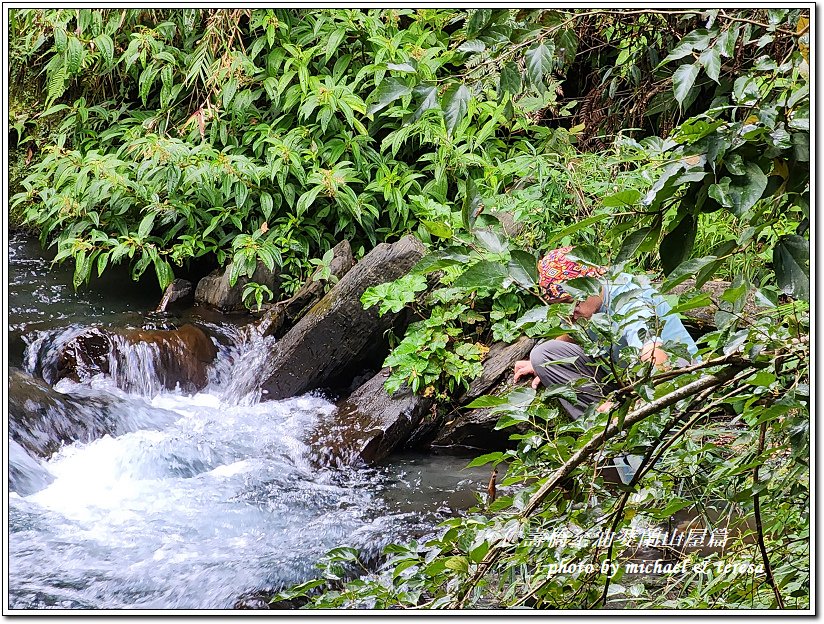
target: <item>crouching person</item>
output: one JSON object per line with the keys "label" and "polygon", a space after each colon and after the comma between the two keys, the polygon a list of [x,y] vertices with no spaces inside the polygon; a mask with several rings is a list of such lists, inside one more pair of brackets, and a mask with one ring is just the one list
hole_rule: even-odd
{"label": "crouching person", "polygon": [[[571,246],[552,251],[539,262],[540,285],[545,289],[549,303],[571,303],[574,299],[563,289],[562,282],[579,277],[598,277],[601,293],[576,302],[572,314],[573,322],[591,318],[594,314],[603,314],[613,329],[612,334],[618,341],[606,346],[613,365],[621,367],[620,351],[627,346],[637,348],[640,360],[658,368],[687,365],[697,352],[695,343],[676,314],[671,313],[671,307],[645,276],[623,273],[613,276],[606,275],[606,268],[583,265],[567,257]],[[599,412],[607,411],[613,407],[604,397],[615,388],[606,382],[606,367],[609,363],[591,356],[568,335],[538,343],[531,351],[530,359],[516,362],[514,373],[515,382],[524,377],[534,376],[532,386],[564,384],[582,380],[575,388],[576,402],[558,399],[572,419],[579,419],[589,406],[596,405]],[[664,344],[673,345],[687,357],[678,357],[672,363],[668,354],[660,347]]]}

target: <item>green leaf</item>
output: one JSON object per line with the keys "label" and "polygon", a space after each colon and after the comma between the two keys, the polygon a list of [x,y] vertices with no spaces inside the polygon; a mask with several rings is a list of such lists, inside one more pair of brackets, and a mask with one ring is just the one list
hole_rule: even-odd
{"label": "green leaf", "polygon": [[486,250],[494,254],[502,254],[506,253],[508,249],[508,245],[506,241],[499,237],[497,233],[491,229],[487,228],[482,228],[474,231],[473,233],[477,242]]}
{"label": "green leaf", "polygon": [[68,39],[68,43],[65,58],[66,73],[69,78],[79,73],[85,51],[82,42],[77,38],[71,35]]}
{"label": "green leaf", "polygon": [[739,28],[737,27],[722,32],[718,37],[716,45],[719,50],[721,55],[727,58],[731,58],[734,54],[735,46],[739,32]]}
{"label": "green leaf", "polygon": [[681,301],[671,309],[670,314],[682,314],[691,310],[711,306],[713,303],[712,298],[708,293],[702,292]]}
{"label": "green leaf", "polygon": [[507,92],[513,95],[520,94],[522,87],[521,74],[515,62],[509,61],[502,68],[499,79],[499,97]]}
{"label": "green leaf", "polygon": [[473,179],[469,177],[466,182],[465,195],[462,210],[462,222],[464,227],[467,232],[471,232],[478,215],[478,210],[481,204],[481,197]]}
{"label": "green leaf", "polygon": [[409,95],[412,91],[412,87],[399,78],[390,77],[383,80],[375,93],[375,97],[376,101],[367,108],[367,114],[372,115],[381,110],[397,99]]}
{"label": "green leaf", "polygon": [[707,74],[714,82],[719,83],[719,77],[721,66],[721,62],[719,48],[713,47],[705,50],[698,59],[698,61],[704,68]]}
{"label": "green leaf", "polygon": [[537,262],[533,255],[523,250],[513,250],[511,253],[511,259],[508,264],[508,268],[509,274],[513,281],[523,288],[528,290],[533,288],[538,282]]}
{"label": "green leaf", "polygon": [[464,42],[459,47],[458,45],[457,51],[463,53],[477,53],[482,52],[487,48],[483,41],[475,39]]}
{"label": "green leaf", "polygon": [[752,161],[746,161],[744,165],[745,175],[733,175],[728,183],[724,183],[728,178],[722,178],[719,184],[711,185],[709,189],[708,194],[723,206],[728,208],[738,217],[743,216],[745,212],[752,208],[761,197],[767,186],[768,178],[757,163]]}
{"label": "green leaf", "polygon": [[91,272],[92,264],[91,258],[87,255],[85,251],[79,251],[75,256],[75,269],[73,277],[73,286],[75,290],[85,281],[89,278]]}
{"label": "green leaf", "polygon": [[477,9],[472,11],[467,23],[466,30],[467,38],[470,39],[479,33],[489,22],[492,16],[492,9]]}
{"label": "green leaf", "polygon": [[46,104],[47,106],[56,99],[62,96],[65,91],[65,85],[66,73],[65,64],[62,63],[49,74],[48,83],[48,92]]}
{"label": "green leaf", "polygon": [[262,192],[260,196],[260,200],[261,210],[263,214],[264,218],[268,220],[271,216],[273,209],[273,199],[270,193],[266,192]]}
{"label": "green leaf", "polygon": [[168,285],[174,280],[174,273],[171,267],[167,261],[159,257],[154,259],[154,265],[156,273],[161,290],[165,290]]}
{"label": "green leaf", "polygon": [[296,211],[299,216],[304,214],[313,203],[322,189],[322,186],[315,186],[308,191],[302,194],[297,202]]}
{"label": "green leaf", "polygon": [[783,292],[801,300],[810,301],[810,271],[809,267],[810,255],[809,240],[795,234],[782,236],[776,244],[773,253],[773,262],[778,285]]}
{"label": "green leaf", "polygon": [[717,260],[716,256],[707,256],[705,257],[688,260],[678,265],[667,277],[662,286],[662,291],[667,292],[677,285],[696,275],[703,268]]}
{"label": "green leaf", "polygon": [[639,200],[641,196],[640,192],[635,189],[626,189],[605,197],[601,200],[604,207],[626,207],[635,205]]}
{"label": "green leaf", "polygon": [[680,40],[678,44],[659,65],[659,67],[665,64],[671,60],[676,60],[684,57],[690,54],[694,51],[704,50],[709,44],[710,38],[708,31],[704,29],[699,29],[692,32]]}
{"label": "green leaf", "polygon": [[237,91],[238,83],[234,78],[229,78],[223,86],[222,93],[222,105],[223,109],[227,109],[229,106]]}
{"label": "green leaf", "polygon": [[673,75],[673,84],[675,97],[680,107],[689,94],[697,77],[699,72],[699,68],[697,63],[693,64],[682,64],[676,70]]}
{"label": "green leaf", "polygon": [[446,223],[426,220],[421,220],[421,224],[434,236],[444,239],[448,239],[453,236],[453,232],[450,226]]}
{"label": "green leaf", "polygon": [[325,56],[325,61],[328,62],[335,53],[346,35],[346,29],[344,28],[337,29],[330,35],[326,45]]}
{"label": "green leaf", "polygon": [[547,239],[547,245],[551,245],[569,235],[579,231],[593,224],[612,217],[612,215],[608,213],[601,213],[581,220],[554,233]]}
{"label": "green leaf", "polygon": [[546,88],[544,82],[545,78],[550,75],[553,67],[554,51],[554,44],[549,40],[546,44],[542,42],[526,52],[525,57],[527,73],[531,84],[539,90],[543,92]]}
{"label": "green leaf", "polygon": [[445,119],[447,131],[451,134],[466,114],[471,93],[468,87],[462,83],[454,83],[444,94],[442,100],[442,107]]}
{"label": "green leaf", "polygon": [[412,121],[416,121],[428,110],[439,108],[438,99],[437,100],[438,91],[436,86],[429,84],[419,84],[414,89],[414,93],[422,98],[418,107],[412,117]]}
{"label": "green leaf", "polygon": [[114,44],[110,36],[106,34],[99,34],[93,41],[95,49],[99,51],[105,67],[112,65],[114,58]]}
{"label": "green leaf", "polygon": [[472,549],[469,554],[470,559],[474,563],[480,563],[483,559],[489,550],[490,546],[488,541],[484,540],[480,545]]}
{"label": "green leaf", "polygon": [[463,556],[453,556],[446,560],[445,564],[446,568],[458,572],[468,572],[469,567],[469,563],[467,557]]}
{"label": "green leaf", "polygon": [[[504,452],[493,452],[477,457],[467,464],[466,468],[470,468],[484,465],[490,463],[499,463],[504,457]],[[484,398],[495,399],[500,402],[490,405],[480,405],[475,407],[490,407],[506,403],[506,399],[495,397],[479,397]],[[466,407],[473,407],[472,403]]]}
{"label": "green leaf", "polygon": [[454,286],[460,288],[497,290],[502,286],[503,282],[509,275],[508,271],[501,263],[485,260],[483,260],[471,266],[455,280]]}
{"label": "green leaf", "polygon": [[693,214],[687,214],[681,220],[676,227],[663,238],[660,245],[659,254],[664,274],[669,276],[683,261],[687,259],[692,251],[695,239],[697,227],[697,221]]}
{"label": "green leaf", "polygon": [[149,212],[142,220],[138,227],[137,237],[140,239],[144,239],[151,233],[157,213],[153,212]]}
{"label": "green leaf", "polygon": [[402,63],[398,64],[394,63],[388,63],[387,68],[393,71],[396,71],[404,73],[415,73],[417,72],[416,68],[409,63]]}
{"label": "green leaf", "polygon": [[547,316],[550,310],[550,306],[545,305],[543,306],[539,306],[531,309],[518,318],[515,323],[515,328],[520,329],[527,325],[543,322],[547,320]]}
{"label": "green leaf", "polygon": [[753,76],[749,75],[738,77],[733,86],[733,97],[735,102],[740,105],[753,105],[757,103],[760,96],[759,88]]}
{"label": "green leaf", "polygon": [[652,227],[644,227],[636,230],[625,238],[615,259],[615,264],[619,264],[627,261],[634,257],[652,231]]}

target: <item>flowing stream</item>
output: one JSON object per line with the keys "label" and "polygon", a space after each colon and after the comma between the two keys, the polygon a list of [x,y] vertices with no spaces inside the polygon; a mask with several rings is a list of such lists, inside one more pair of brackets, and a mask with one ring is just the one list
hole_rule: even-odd
{"label": "flowing stream", "polygon": [[[37,375],[60,339],[85,326],[140,326],[159,298],[148,288],[135,288],[126,277],[74,293],[69,270],[50,271],[36,244],[18,235],[9,242],[9,328],[10,402],[26,406],[39,404],[52,426],[10,421],[9,465],[8,590],[11,609],[125,608],[148,609],[231,608],[241,595],[277,588],[313,577],[314,565],[327,550],[340,545],[358,547],[367,558],[376,558],[387,543],[427,534],[437,521],[468,507],[487,475],[484,469],[465,470],[465,459],[405,454],[376,469],[318,467],[304,438],[319,418],[334,416],[335,405],[319,394],[310,394],[279,401],[259,401],[255,391],[239,397],[235,380],[250,371],[249,363],[264,357],[268,343],[248,339],[231,323],[200,320],[222,338],[206,389],[193,395],[154,384],[151,357],[134,353],[129,367],[79,383],[63,379],[50,389]],[[79,424],[85,427],[75,442],[60,444],[53,434]],[[53,448],[53,452],[37,455],[31,448]]]}

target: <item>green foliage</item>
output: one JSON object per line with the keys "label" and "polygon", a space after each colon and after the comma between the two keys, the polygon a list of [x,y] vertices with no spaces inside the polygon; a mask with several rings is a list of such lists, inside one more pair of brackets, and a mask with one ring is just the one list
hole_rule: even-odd
{"label": "green foliage", "polygon": [[274,295],[271,289],[264,285],[253,282],[249,282],[244,287],[242,293],[242,301],[247,308],[253,307],[251,303],[253,300],[259,312],[261,310],[264,300],[271,300]]}
{"label": "green foliage", "polygon": [[[318,607],[662,606],[675,608],[760,607],[809,605],[809,412],[810,174],[809,17],[803,9],[616,10],[504,9],[186,9],[11,10],[9,60],[12,79],[36,77],[37,98],[9,107],[18,165],[27,174],[10,206],[57,249],[56,262],[74,262],[76,287],[125,259],[136,279],[152,266],[161,287],[173,280],[175,268],[204,255],[230,266],[230,279],[251,278],[259,265],[279,269],[283,293],[292,294],[310,275],[328,281],[332,246],[344,237],[362,252],[413,231],[430,250],[407,277],[366,290],[361,302],[383,314],[410,310],[415,320],[387,359],[390,392],[403,387],[453,402],[479,373],[488,343],[572,333],[595,355],[604,346],[566,322],[564,306],[546,306],[536,285],[535,260],[547,250],[564,244],[612,266],[663,274],[665,291],[692,277],[698,286],[716,275],[731,280],[701,351],[705,362],[731,358],[700,371],[655,374],[630,351],[628,369],[608,372],[622,388],[614,414],[588,413],[580,422],[564,423],[554,403],[574,388],[518,389],[507,397],[483,397],[472,404],[500,413],[499,429],[519,426],[515,448],[476,459],[506,467],[499,500],[446,523],[423,541],[388,547],[385,566],[369,575],[353,549],[337,547],[322,565],[319,578],[285,592]],[[761,576],[691,573],[662,588],[596,573],[550,574],[552,564],[577,559],[599,564],[626,556],[590,540],[606,524],[616,531],[663,520],[684,506],[714,519],[758,515],[775,583]],[[608,457],[624,451],[646,456],[649,465],[629,491],[614,491],[597,473],[598,455],[570,468],[572,480],[588,487],[538,494],[543,483],[608,429],[613,415],[623,431],[600,445]],[[735,365],[728,382],[679,400],[624,428],[631,411]],[[708,304],[708,296],[690,291],[673,302],[680,312]],[[249,282],[242,298],[259,309],[272,292]],[[729,553],[755,562],[763,555],[746,539]],[[560,545],[546,536],[568,529],[582,539]],[[612,328],[595,318],[588,329],[605,338]],[[757,314],[743,312],[749,297],[762,307]],[[587,283],[569,287],[584,297]]]}
{"label": "green foliage", "polygon": [[[528,50],[532,79],[509,77],[510,94],[503,99],[477,61],[486,54],[510,56],[507,46],[529,40],[520,29],[530,22],[506,9],[486,13],[440,10],[330,10],[238,9],[84,10],[40,9],[12,11],[12,75],[20,75],[33,64],[45,72],[42,99],[33,116],[54,118],[61,128],[52,145],[43,144],[24,186],[12,202],[42,234],[42,241],[59,246],[60,260],[75,259],[78,285],[89,278],[88,268],[98,258],[103,271],[112,259],[128,259],[136,279],[153,263],[162,286],[173,267],[203,255],[213,255],[221,265],[232,261],[232,278],[249,273],[255,257],[269,266],[273,258],[290,277],[286,290],[303,281],[312,268],[309,258],[321,256],[343,236],[357,247],[400,236],[419,224],[409,198],[420,195],[444,204],[460,199],[466,174],[481,175],[494,191],[512,184],[518,175],[493,176],[488,165],[512,155],[504,135],[534,127],[525,112],[530,94],[552,92],[553,48],[549,39]],[[271,234],[253,243],[248,238],[265,226]],[[449,236],[438,224],[428,223],[437,236]],[[540,141],[522,147],[541,152]]]}

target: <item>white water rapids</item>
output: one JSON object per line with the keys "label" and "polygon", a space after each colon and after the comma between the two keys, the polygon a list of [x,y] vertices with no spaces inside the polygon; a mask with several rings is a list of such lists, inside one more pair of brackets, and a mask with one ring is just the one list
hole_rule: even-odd
{"label": "white water rapids", "polygon": [[[217,396],[203,393],[189,397],[169,392],[149,400],[158,415],[154,427],[66,446],[42,465],[55,478],[46,488],[24,497],[10,494],[10,593],[13,608],[230,608],[241,595],[257,589],[276,588],[312,577],[313,565],[325,551],[339,545],[355,546],[374,556],[390,541],[431,526],[433,519],[414,511],[403,511],[380,495],[391,487],[395,498],[421,498],[421,476],[413,466],[394,470],[320,470],[309,463],[301,436],[319,416],[335,409],[333,404],[312,395],[242,407],[225,404]],[[128,405],[144,399],[122,396],[123,416],[128,418]],[[461,477],[458,473],[450,485],[454,492]],[[465,477],[460,487],[471,487]],[[61,382],[62,390],[74,384]]]}

